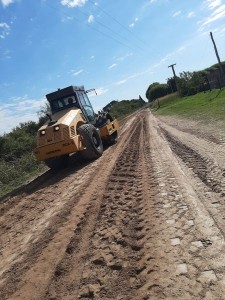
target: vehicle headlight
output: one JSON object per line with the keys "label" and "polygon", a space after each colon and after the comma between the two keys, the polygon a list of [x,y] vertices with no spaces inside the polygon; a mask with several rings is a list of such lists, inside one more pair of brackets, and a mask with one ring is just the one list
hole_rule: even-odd
{"label": "vehicle headlight", "polygon": [[41,130],[40,133],[41,136],[45,135],[46,131],[45,133],[45,130]]}
{"label": "vehicle headlight", "polygon": [[59,129],[59,126],[55,126],[54,129],[54,131],[59,131],[60,127]]}

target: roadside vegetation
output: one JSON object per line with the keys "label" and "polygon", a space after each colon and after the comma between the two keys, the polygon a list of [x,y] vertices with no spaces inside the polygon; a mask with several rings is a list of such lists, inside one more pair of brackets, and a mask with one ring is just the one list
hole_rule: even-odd
{"label": "roadside vegetation", "polygon": [[225,86],[225,62],[222,63],[223,73],[221,71],[218,64],[216,64],[210,67],[200,71],[191,72],[187,71],[182,72],[177,76],[172,78],[168,78],[166,85],[158,82],[154,82],[150,84],[146,91],[146,97],[150,103],[160,98],[177,92],[181,98],[182,97],[191,96],[196,94],[202,92],[210,91],[214,89],[220,89]]}
{"label": "roadside vegetation", "polygon": [[[17,188],[47,169],[44,163],[37,162],[33,154],[33,150],[36,145],[36,134],[38,129],[46,120],[46,113],[48,110],[48,106],[46,103],[46,107],[41,108],[39,113],[39,121],[37,122],[31,121],[19,124],[19,126],[15,127],[11,132],[0,136],[0,197]],[[133,112],[146,104],[142,99],[133,99],[135,100],[112,101],[108,107],[113,116],[117,118],[121,118]]]}
{"label": "roadside vegetation", "polygon": [[109,109],[109,110],[113,117],[119,119],[123,118],[144,106],[144,105],[148,104],[139,96],[139,99],[126,100],[118,101],[112,101],[103,109]]}
{"label": "roadside vegetation", "polygon": [[4,195],[24,183],[33,176],[37,175],[39,173],[45,169],[44,165],[37,162],[32,152],[35,146],[35,139],[36,133],[39,123],[31,121],[30,122],[22,123],[11,131],[11,132],[0,137],[0,196]]}
{"label": "roadside vegetation", "polygon": [[146,96],[150,104],[149,105],[157,114],[164,115],[175,115],[178,117],[182,117],[189,118],[200,121],[212,122],[224,120],[225,110],[225,62],[222,63],[223,73],[218,64],[216,64],[206,69],[195,72],[186,71],[179,74],[181,75],[167,79],[167,84],[161,84],[157,82],[154,82],[150,84],[146,91]]}
{"label": "roadside vegetation", "polygon": [[215,89],[215,90],[204,92],[199,93],[195,95],[191,96],[182,97],[177,94],[175,94],[160,98],[159,100],[150,103],[150,108],[156,113],[160,115],[176,115],[177,117],[181,117],[208,122],[213,121],[224,121],[225,113],[225,89]]}

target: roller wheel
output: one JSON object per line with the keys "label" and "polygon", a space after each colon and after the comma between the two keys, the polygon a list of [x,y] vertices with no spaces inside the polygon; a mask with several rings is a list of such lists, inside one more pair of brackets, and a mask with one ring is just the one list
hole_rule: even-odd
{"label": "roller wheel", "polygon": [[82,152],[81,150],[81,154],[85,159],[89,160],[93,160],[98,158],[102,155],[103,151],[103,146],[101,138],[98,130],[91,124],[84,124],[80,126],[77,131],[79,135],[83,137],[83,143],[84,141],[85,148]]}
{"label": "roller wheel", "polygon": [[109,137],[108,142],[109,145],[112,145],[116,143],[118,139],[118,132],[117,131],[113,132]]}

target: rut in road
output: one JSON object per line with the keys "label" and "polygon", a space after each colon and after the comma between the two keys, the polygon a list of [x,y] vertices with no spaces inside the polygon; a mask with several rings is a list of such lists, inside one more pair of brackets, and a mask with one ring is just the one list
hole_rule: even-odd
{"label": "rut in road", "polygon": [[[224,167],[220,165],[222,164],[220,160],[225,159],[225,154],[220,149],[220,145],[218,149],[218,144],[211,141],[209,142],[199,139],[199,148],[195,149],[190,147],[190,142],[187,144],[184,133],[181,140],[176,134],[177,130],[172,134],[164,128],[161,128],[163,134],[169,142],[171,148],[174,152],[189,169],[194,175],[199,182],[196,185],[198,186],[197,190],[202,193],[202,202],[214,220],[224,237],[225,237],[225,231],[224,233],[225,223],[225,219],[222,212],[225,211],[225,205],[224,201],[225,191],[225,184]],[[200,147],[203,144],[204,146],[202,150]],[[207,148],[204,144],[205,142],[208,147]],[[207,149],[207,151],[203,150]]]}
{"label": "rut in road", "polygon": [[222,144],[216,144],[217,138],[203,139],[204,134],[193,135],[190,130],[182,131],[159,120],[146,109],[135,114],[126,120],[120,134],[118,143],[104,152],[101,158],[79,169],[69,169],[57,175],[45,185],[41,185],[32,193],[14,197],[5,205],[0,203],[2,252],[0,280],[1,299],[69,300],[74,299],[156,300],[161,299],[224,299],[225,289],[225,226],[224,177],[223,172],[225,155]]}
{"label": "rut in road", "polygon": [[[105,182],[118,155],[129,141],[129,137],[135,129],[135,123],[129,126],[129,131],[121,134],[120,141],[117,145],[108,149],[101,158],[94,162],[77,169],[72,167],[59,173],[35,189],[33,193],[24,194],[10,198],[9,201],[1,203],[1,242],[0,281],[1,299],[16,298],[23,297],[29,299],[35,294],[36,299],[42,299],[55,266],[64,254],[68,243],[75,228],[81,221],[88,207],[92,205],[92,194],[99,190],[103,190]],[[101,178],[101,180],[93,180],[93,178]],[[111,159],[106,159],[108,154]]]}
{"label": "rut in road", "polygon": [[170,144],[172,149],[189,167],[193,169],[193,171],[202,181],[206,185],[214,192],[219,193],[223,196],[225,195],[224,191],[225,189],[225,184],[224,171],[217,166],[211,162],[207,158],[202,156],[191,148],[186,145],[171,135],[167,131],[163,130],[163,132]]}
{"label": "rut in road", "polygon": [[[119,156],[108,180],[108,183],[103,193],[100,207],[96,210],[94,203],[86,213],[82,222],[75,232],[75,235],[68,246],[66,255],[58,266],[53,280],[46,295],[46,299],[73,299],[77,297],[81,299],[141,299],[139,289],[144,285],[146,278],[141,276],[141,272],[146,268],[145,263],[139,263],[143,258],[144,219],[145,221],[144,212],[145,202],[149,195],[143,194],[143,181],[148,180],[144,171],[146,163],[143,153],[143,120],[141,120],[130,138],[130,142],[127,147]],[[150,188],[151,182],[147,182],[148,186],[149,194],[153,194]],[[96,218],[96,223],[93,223],[93,218]],[[79,261],[79,269],[77,262]]]}

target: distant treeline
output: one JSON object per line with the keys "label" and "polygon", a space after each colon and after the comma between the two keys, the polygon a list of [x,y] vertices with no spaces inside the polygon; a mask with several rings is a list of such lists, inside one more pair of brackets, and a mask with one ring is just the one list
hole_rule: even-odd
{"label": "distant treeline", "polygon": [[155,100],[166,95],[176,92],[182,97],[186,96],[190,96],[198,93],[217,88],[221,88],[225,86],[225,62],[222,62],[222,70],[220,69],[218,63],[212,66],[203,70],[194,72],[184,71],[174,78],[168,78],[167,83],[163,84],[158,82],[154,82],[150,84],[146,92],[146,97],[148,100],[150,102]]}
{"label": "distant treeline", "polygon": [[141,98],[143,97],[139,96],[139,99],[125,100],[120,101],[116,100],[111,101],[108,105],[103,108],[104,110],[109,109],[111,114],[115,117],[119,119],[123,117],[132,113],[138,109],[144,106],[147,103]]}

